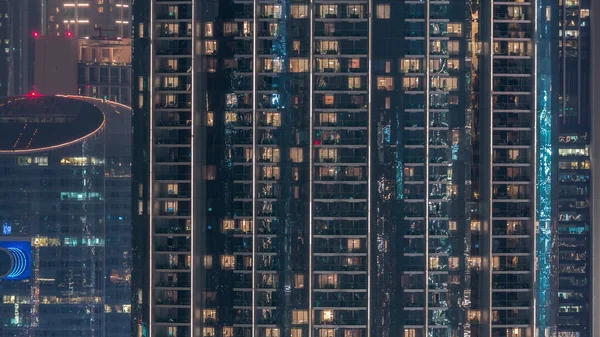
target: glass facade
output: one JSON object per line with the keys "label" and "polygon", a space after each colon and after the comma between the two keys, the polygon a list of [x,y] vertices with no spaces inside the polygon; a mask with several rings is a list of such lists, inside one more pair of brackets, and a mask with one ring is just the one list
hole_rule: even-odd
{"label": "glass facade", "polygon": [[122,37],[130,37],[131,31],[131,0],[91,0],[87,1],[77,0],[47,0],[42,3],[37,2],[36,9],[41,15],[41,35],[64,35],[70,32],[76,36],[83,37],[101,36]]}
{"label": "glass facade", "polygon": [[77,83],[79,95],[100,98],[113,101],[131,106],[131,39],[127,38],[123,39],[104,39],[78,39],[78,66],[77,73],[78,79]]}
{"label": "glass facade", "polygon": [[590,1],[583,1],[563,1],[560,6],[559,21],[559,59],[560,79],[558,83],[559,92],[558,141],[558,222],[559,298],[558,329],[560,337],[593,336],[591,328],[591,311],[592,303],[591,286],[592,246],[591,234],[592,218],[590,209],[591,189],[591,167],[590,162],[591,129],[590,79],[591,65],[590,46]]}
{"label": "glass facade", "polygon": [[[0,276],[1,295],[0,310],[0,336],[130,336],[131,284],[130,179],[131,137],[130,124],[131,108],[90,98],[42,97],[7,97],[0,101],[0,221],[2,228],[0,238],[0,250],[27,246],[22,250],[27,257],[21,277]],[[13,269],[19,269],[18,260],[14,257]]]}
{"label": "glass facade", "polygon": [[473,336],[504,337],[552,336],[556,323],[551,315],[556,305],[554,237],[557,217],[552,182],[557,179],[556,108],[558,102],[549,86],[555,81],[556,47],[558,7],[543,1],[465,1],[303,0],[155,1],[134,4],[134,144],[140,155],[134,162],[134,203],[141,207],[134,220],[135,271],[134,276],[134,331],[140,336],[299,337],[367,337],[371,336],[438,337]]}

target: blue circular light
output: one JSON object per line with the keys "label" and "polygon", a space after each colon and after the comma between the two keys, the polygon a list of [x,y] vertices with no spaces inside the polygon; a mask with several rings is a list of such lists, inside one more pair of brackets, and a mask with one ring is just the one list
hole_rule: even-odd
{"label": "blue circular light", "polygon": [[22,249],[13,247],[9,247],[7,250],[10,252],[13,258],[13,266],[12,271],[5,278],[17,278],[23,275],[27,269],[28,264],[28,260],[26,254]]}

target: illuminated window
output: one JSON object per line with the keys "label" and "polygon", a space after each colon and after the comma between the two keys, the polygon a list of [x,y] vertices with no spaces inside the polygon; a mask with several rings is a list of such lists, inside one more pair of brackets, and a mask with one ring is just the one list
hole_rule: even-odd
{"label": "illuminated window", "polygon": [[458,79],[455,77],[432,77],[431,80],[431,88],[435,90],[452,91],[457,90],[458,88]]}
{"label": "illuminated window", "polygon": [[335,162],[337,159],[338,149],[332,148],[319,148],[318,157],[321,162]]}
{"label": "illuminated window", "polygon": [[452,270],[457,270],[459,267],[459,258],[457,257],[449,257],[449,269]]}
{"label": "illuminated window", "polygon": [[338,6],[336,5],[321,5],[320,8],[320,17],[323,18],[333,18],[337,17],[338,11]]}
{"label": "illuminated window", "polygon": [[275,166],[263,166],[261,172],[262,170],[262,176],[264,180],[275,180],[279,179],[280,175],[280,172],[279,167]]}
{"label": "illuminated window", "polygon": [[322,126],[323,125],[335,125],[337,121],[337,114],[335,113],[320,113],[319,116],[319,120]]}
{"label": "illuminated window", "polygon": [[351,58],[349,61],[348,68],[352,70],[356,70],[360,69],[360,59],[358,58]]}
{"label": "illuminated window", "polygon": [[342,262],[342,267],[359,267],[361,266],[361,262],[359,257],[346,257]]}
{"label": "illuminated window", "polygon": [[236,35],[238,31],[238,23],[236,22],[225,22],[223,25],[223,34],[226,36]]}
{"label": "illuminated window", "polygon": [[471,231],[479,231],[480,229],[480,222],[478,221],[473,221],[472,219],[471,224]]}
{"label": "illuminated window", "polygon": [[299,40],[294,40],[292,44],[292,49],[297,55],[300,51],[301,41]]}
{"label": "illuminated window", "polygon": [[442,267],[443,265],[440,260],[440,257],[438,256],[432,256],[434,257],[429,257],[429,268],[432,270],[436,270],[440,269],[441,265]]}
{"label": "illuminated window", "polygon": [[391,61],[386,61],[385,64],[385,72],[389,74],[390,72],[391,74]]}
{"label": "illuminated window", "polygon": [[262,12],[263,17],[272,18],[281,18],[282,14],[281,6],[279,5],[264,5]]}
{"label": "illuminated window", "polygon": [[391,109],[391,97],[385,97],[385,100],[384,109]]}
{"label": "illuminated window", "polygon": [[178,194],[178,184],[167,184],[167,192],[169,196],[177,196]]}
{"label": "illuminated window", "polygon": [[239,226],[239,230],[243,233],[247,233],[252,231],[252,224],[251,220],[243,219],[245,220],[239,220],[238,224]]}
{"label": "illuminated window", "polygon": [[319,288],[330,289],[334,289],[338,287],[338,275],[336,274],[325,274],[321,275],[318,275],[317,280],[317,287]]}
{"label": "illuminated window", "polygon": [[348,252],[353,252],[360,251],[361,247],[361,240],[359,239],[347,239],[347,248]]}
{"label": "illuminated window", "polygon": [[348,5],[347,8],[347,16],[350,18],[363,18],[363,6],[361,5]]}
{"label": "illuminated window", "polygon": [[212,268],[213,260],[213,256],[211,255],[205,255],[204,258],[204,268],[206,269],[210,269]]}
{"label": "illuminated window", "polygon": [[338,41],[326,40],[321,40],[319,44],[320,52],[322,54],[338,54],[339,52],[339,45]]}
{"label": "illuminated window", "polygon": [[225,115],[225,123],[231,124],[235,124],[235,123],[237,120],[237,114],[234,112],[226,112]]}
{"label": "illuminated window", "polygon": [[265,331],[265,337],[280,337],[280,330],[277,328],[266,328]]}
{"label": "illuminated window", "polygon": [[205,309],[203,312],[203,322],[206,323],[214,322],[216,319],[216,310],[214,309]]}
{"label": "illuminated window", "polygon": [[590,13],[589,9],[580,9],[580,18],[583,19],[588,18],[590,14]]}
{"label": "illuminated window", "polygon": [[207,112],[207,123],[206,121],[207,126],[211,127],[214,126],[214,113],[212,112]]}
{"label": "illuminated window", "polygon": [[203,330],[203,336],[206,337],[213,337],[215,335],[214,328],[215,327],[204,327]]}
{"label": "illuminated window", "polygon": [[332,323],[334,318],[334,311],[332,310],[323,310],[321,313],[321,321],[326,324],[328,323]]}
{"label": "illuminated window", "polygon": [[303,148],[298,147],[296,148],[290,148],[290,158],[293,163],[302,163],[303,161]]}
{"label": "illuminated window", "polygon": [[292,310],[292,324],[307,324],[308,322],[308,314],[307,310]]}
{"label": "illuminated window", "polygon": [[462,34],[462,25],[459,23],[448,23],[447,26],[447,33],[448,35],[457,36],[461,36]]}
{"label": "illuminated window", "polygon": [[263,71],[266,72],[274,72],[278,73],[282,71],[282,60],[280,59],[272,59],[268,58],[263,60]]}
{"label": "illuminated window", "polygon": [[448,230],[453,231],[457,230],[456,221],[449,221],[448,226]]}
{"label": "illuminated window", "polygon": [[358,329],[345,329],[344,332],[344,337],[361,337],[362,335],[362,331]]}
{"label": "illuminated window", "polygon": [[228,219],[230,220],[222,220],[222,232],[234,231],[235,229],[235,224],[234,220]]}
{"label": "illuminated window", "polygon": [[352,90],[355,89],[361,89],[362,85],[361,84],[361,77],[355,76],[352,76],[348,77],[348,89]]}
{"label": "illuminated window", "polygon": [[459,41],[447,41],[448,43],[448,54],[451,55],[455,55],[459,54],[460,50],[460,46]]}
{"label": "illuminated window", "polygon": [[306,5],[292,5],[291,8],[291,17],[294,18],[307,18],[308,16],[308,6]]}
{"label": "illuminated window", "polygon": [[308,72],[309,70],[309,66],[308,59],[304,58],[291,58],[290,61],[290,72],[296,73],[301,72]]}
{"label": "illuminated window", "polygon": [[321,58],[317,60],[318,64],[318,69],[323,72],[338,72],[340,68],[338,60],[333,58]]}
{"label": "illuminated window", "polygon": [[205,48],[205,54],[208,55],[213,55],[216,53],[217,49],[217,41],[213,40],[208,40],[207,42],[206,40],[204,44]]}
{"label": "illuminated window", "polygon": [[176,214],[178,211],[178,202],[173,201],[169,201],[164,203],[164,212],[169,215]]}
{"label": "illuminated window", "polygon": [[323,98],[324,105],[330,106],[334,105],[335,101],[335,99],[334,95],[324,95],[324,100]]}
{"label": "illuminated window", "polygon": [[404,337],[418,337],[416,329],[412,329],[413,328],[409,329],[404,329]]}
{"label": "illuminated window", "polygon": [[421,78],[417,77],[404,77],[403,80],[403,89],[406,90],[419,90],[420,88]]}
{"label": "illuminated window", "polygon": [[233,337],[233,327],[229,326],[222,328],[223,333],[223,337]]}
{"label": "illuminated window", "polygon": [[376,8],[376,18],[381,19],[390,19],[390,5],[388,4],[378,4]]}
{"label": "illuminated window", "polygon": [[243,261],[243,267],[246,269],[248,269],[252,268],[252,257],[250,256],[244,256]]}
{"label": "illuminated window", "polygon": [[335,333],[336,329],[319,329],[319,336],[317,337],[335,337]]}
{"label": "illuminated window", "polygon": [[235,263],[235,257],[232,255],[222,255],[221,258],[221,268],[229,270],[234,269]]}
{"label": "illuminated window", "polygon": [[420,60],[416,59],[401,59],[400,62],[400,71],[403,73],[415,72],[419,72],[421,67],[420,66]]}
{"label": "illuminated window", "polygon": [[302,330],[301,328],[292,328],[291,331],[291,337],[303,337]]}
{"label": "illuminated window", "polygon": [[304,275],[302,274],[297,274],[295,275],[294,276],[294,288],[297,289],[304,289]]}
{"label": "illuminated window", "polygon": [[394,89],[393,78],[389,76],[381,76],[377,78],[377,82],[378,90],[391,91]]}
{"label": "illuminated window", "polygon": [[457,59],[447,59],[447,69],[453,71],[458,71],[460,68],[460,61]]}
{"label": "illuminated window", "polygon": [[260,159],[264,162],[279,162],[280,160],[280,152],[279,148],[268,147],[264,147],[260,149],[261,151]]}

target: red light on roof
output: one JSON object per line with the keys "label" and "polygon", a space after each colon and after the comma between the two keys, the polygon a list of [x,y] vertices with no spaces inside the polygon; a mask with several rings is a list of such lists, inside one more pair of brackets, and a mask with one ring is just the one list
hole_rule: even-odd
{"label": "red light on roof", "polygon": [[33,33],[33,37],[35,38],[39,37],[39,32],[35,31]]}
{"label": "red light on roof", "polygon": [[66,34],[67,37],[72,37],[72,32],[71,31],[67,31]]}
{"label": "red light on roof", "polygon": [[37,96],[37,93],[35,91],[31,91],[29,95],[30,96],[35,97],[33,96]]}

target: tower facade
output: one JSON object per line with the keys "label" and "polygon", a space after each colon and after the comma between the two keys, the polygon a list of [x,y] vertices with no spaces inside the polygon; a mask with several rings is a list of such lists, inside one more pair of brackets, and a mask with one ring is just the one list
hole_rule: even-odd
{"label": "tower facade", "polygon": [[592,237],[593,218],[591,212],[592,186],[591,182],[592,172],[590,148],[592,136],[592,130],[591,79],[591,54],[590,1],[566,1],[560,5],[559,28],[559,58],[560,80],[556,87],[560,88],[559,95],[558,137],[559,155],[559,186],[558,250],[559,268],[559,316],[558,325],[560,336],[594,336],[591,329],[592,285],[591,269],[593,264]]}
{"label": "tower facade", "polygon": [[130,210],[130,107],[87,97],[42,95],[7,97],[0,100],[0,213],[1,232],[0,237],[0,284],[2,291],[0,306],[0,335],[13,337],[86,336],[130,336],[131,291]]}
{"label": "tower facade", "polygon": [[558,7],[550,1],[493,1],[484,3],[464,1],[303,0],[295,1],[155,1],[134,4],[133,70],[134,74],[134,204],[139,206],[134,215],[134,328],[138,334],[153,336],[293,337],[450,336],[527,337],[552,335],[556,328],[555,244],[556,102],[552,89],[555,72]]}

